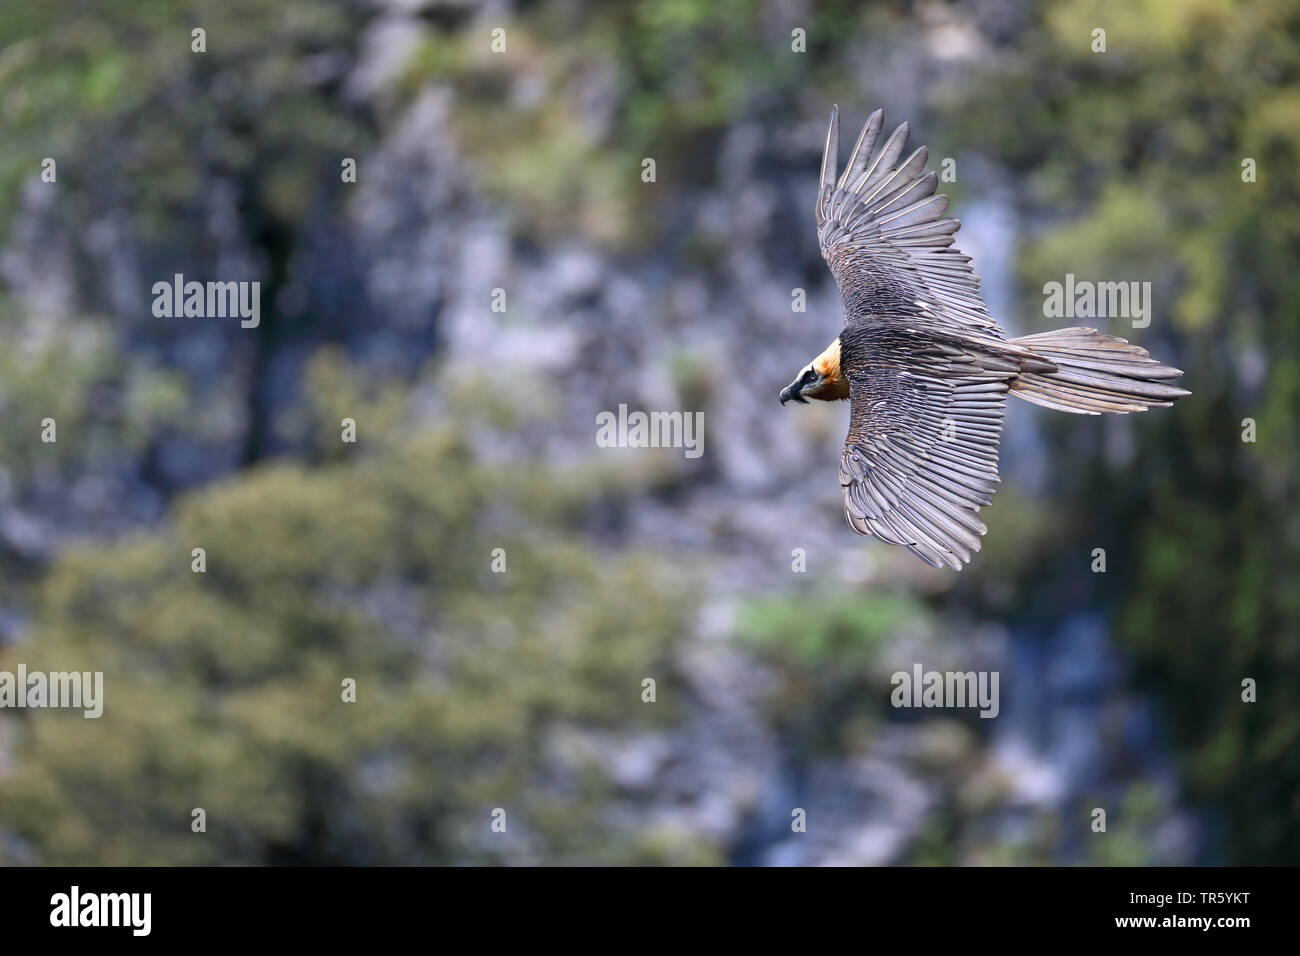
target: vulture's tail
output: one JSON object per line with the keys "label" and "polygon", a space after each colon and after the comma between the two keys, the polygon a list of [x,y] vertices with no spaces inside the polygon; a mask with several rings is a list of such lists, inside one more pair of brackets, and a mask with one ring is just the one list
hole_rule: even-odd
{"label": "vulture's tail", "polygon": [[1011,386],[1011,394],[1033,403],[1076,414],[1124,413],[1168,406],[1176,399],[1192,393],[1168,382],[1182,375],[1181,370],[1163,365],[1150,357],[1147,351],[1120,338],[1103,334],[1091,328],[1067,328],[1015,338],[1008,343],[1028,351],[1055,368],[1026,361],[1019,376]]}

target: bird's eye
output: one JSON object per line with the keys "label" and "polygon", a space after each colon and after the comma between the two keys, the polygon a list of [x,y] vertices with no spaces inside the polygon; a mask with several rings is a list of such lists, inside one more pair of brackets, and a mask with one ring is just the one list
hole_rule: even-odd
{"label": "bird's eye", "polygon": [[816,380],[818,376],[814,369],[809,368],[803,375],[802,380],[805,383],[810,384]]}

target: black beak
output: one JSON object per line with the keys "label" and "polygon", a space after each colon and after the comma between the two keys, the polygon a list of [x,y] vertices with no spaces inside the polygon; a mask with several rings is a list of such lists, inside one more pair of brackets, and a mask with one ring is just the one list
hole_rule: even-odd
{"label": "black beak", "polygon": [[796,381],[781,391],[780,396],[780,401],[783,406],[789,401],[794,401],[804,404],[808,403],[807,399],[802,397],[801,392],[800,383]]}

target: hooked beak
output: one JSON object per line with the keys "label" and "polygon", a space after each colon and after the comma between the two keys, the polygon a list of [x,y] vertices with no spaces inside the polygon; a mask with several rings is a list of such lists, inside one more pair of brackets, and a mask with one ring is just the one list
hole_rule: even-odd
{"label": "hooked beak", "polygon": [[795,401],[803,404],[807,404],[808,400],[802,397],[800,384],[797,380],[782,390],[780,394],[780,401],[783,406],[789,401]]}

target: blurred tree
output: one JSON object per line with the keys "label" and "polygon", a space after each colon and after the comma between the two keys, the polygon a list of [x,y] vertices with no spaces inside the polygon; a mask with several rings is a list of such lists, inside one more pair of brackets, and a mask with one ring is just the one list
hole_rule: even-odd
{"label": "blurred tree", "polygon": [[[7,711],[2,722],[13,764],[0,789],[0,862],[53,864],[699,862],[717,858],[700,836],[647,827],[628,834],[612,815],[624,800],[602,764],[561,747],[566,736],[642,731],[669,726],[681,708],[672,650],[687,624],[686,583],[659,563],[634,554],[600,555],[572,533],[575,478],[558,491],[545,468],[518,462],[506,469],[478,461],[469,434],[449,427],[417,432],[377,428],[387,396],[353,406],[372,445],[335,464],[270,466],[181,501],[167,525],[116,544],[73,549],[62,555],[42,586],[31,643],[0,649],[0,669],[104,671],[104,715],[92,721],[73,711]],[[363,392],[336,359],[324,359],[310,377],[321,386]],[[207,811],[207,833],[190,832],[192,809]],[[657,703],[642,702],[642,679],[657,680]],[[506,833],[491,832],[492,810],[506,810]],[[206,550],[206,574],[190,570],[195,547]],[[309,419],[329,421],[318,390]],[[356,703],[343,701],[343,679],[356,681]],[[506,570],[492,570],[497,547]]]}

